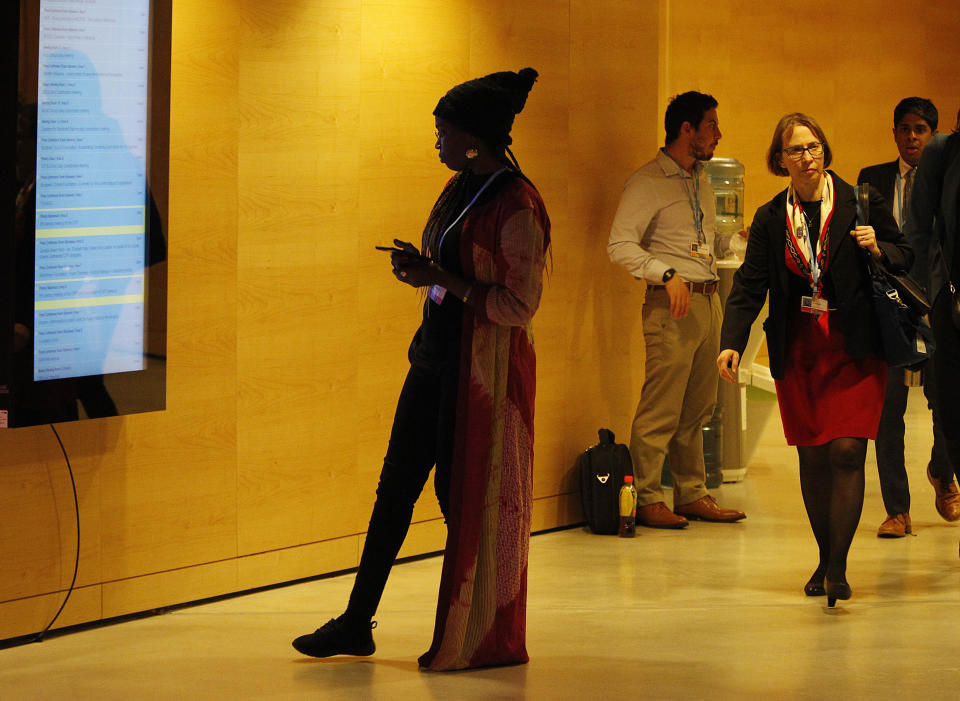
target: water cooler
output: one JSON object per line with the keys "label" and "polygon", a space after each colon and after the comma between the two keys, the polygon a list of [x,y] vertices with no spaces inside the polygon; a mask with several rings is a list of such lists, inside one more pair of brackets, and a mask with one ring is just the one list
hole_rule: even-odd
{"label": "water cooler", "polygon": [[[733,274],[742,262],[742,255],[746,248],[746,239],[739,235],[744,228],[744,166],[734,158],[714,158],[705,163],[705,172],[714,192],[716,201],[716,229],[715,250],[720,278],[720,300],[724,305],[731,289]],[[718,402],[715,412],[704,429],[704,452],[708,487],[718,486],[721,481],[729,482],[742,480],[746,471],[742,452],[745,408],[745,387],[718,380]]]}

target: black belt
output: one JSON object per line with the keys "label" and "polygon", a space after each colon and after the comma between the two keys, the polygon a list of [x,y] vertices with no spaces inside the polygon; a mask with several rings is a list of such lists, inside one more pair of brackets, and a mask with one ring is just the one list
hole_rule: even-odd
{"label": "black belt", "polygon": [[[718,281],[700,282],[691,282],[687,281],[682,283],[689,288],[691,292],[701,294],[710,295],[715,293],[718,288]],[[666,289],[666,284],[654,284],[647,282],[647,289]]]}

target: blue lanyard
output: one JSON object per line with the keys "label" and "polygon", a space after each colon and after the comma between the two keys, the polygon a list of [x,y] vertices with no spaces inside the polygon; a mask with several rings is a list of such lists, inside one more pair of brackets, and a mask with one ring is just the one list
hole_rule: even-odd
{"label": "blue lanyard", "polygon": [[[811,235],[807,216],[798,200],[795,200],[795,206],[799,207],[802,215],[802,224],[807,242],[813,288],[816,292],[818,285],[820,274],[819,264],[817,258],[817,252]],[[818,231],[818,241],[820,239]]]}
{"label": "blue lanyard", "polygon": [[[671,159],[677,166],[680,177],[686,194],[693,218],[694,229],[696,230],[698,243],[706,243],[706,238],[703,231],[703,213],[701,207],[699,174],[697,170],[695,162],[692,176],[688,177],[685,171],[680,165],[664,148],[660,150]],[[694,183],[692,195],[687,180],[692,179]]]}
{"label": "blue lanyard", "polygon": [[[808,251],[808,256],[813,292],[817,293],[820,274],[819,262],[817,258],[817,252],[811,236],[807,216],[803,208],[795,194],[793,194],[791,206],[795,209],[799,209],[801,213],[801,220],[800,224],[803,230],[799,234],[797,238],[806,240]],[[798,268],[800,261],[795,257],[798,263]],[[820,237],[818,234],[818,242]]]}
{"label": "blue lanyard", "polygon": [[694,186],[692,196],[686,177],[681,177],[684,187],[693,216],[694,226],[697,232],[698,243],[703,243],[706,239],[703,230],[703,213],[700,204],[700,184],[699,177],[695,169],[693,177]]}
{"label": "blue lanyard", "polygon": [[820,273],[819,263],[817,259],[817,253],[809,228],[807,217],[801,206],[801,210],[803,219],[803,225],[807,235],[808,250],[809,254],[811,273],[811,277],[814,290],[818,288]]}
{"label": "blue lanyard", "polygon": [[446,229],[441,236],[437,251],[438,256],[444,240],[446,236],[454,227],[473,205],[481,195],[493,181],[498,176],[508,169],[506,167],[502,167],[491,175],[453,222]]}

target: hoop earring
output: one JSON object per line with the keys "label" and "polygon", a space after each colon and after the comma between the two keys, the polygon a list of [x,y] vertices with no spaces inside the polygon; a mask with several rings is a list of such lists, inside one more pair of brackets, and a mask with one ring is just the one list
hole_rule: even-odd
{"label": "hoop earring", "polygon": [[467,149],[465,154],[467,159],[473,160],[477,158],[479,154],[478,149],[472,147]]}

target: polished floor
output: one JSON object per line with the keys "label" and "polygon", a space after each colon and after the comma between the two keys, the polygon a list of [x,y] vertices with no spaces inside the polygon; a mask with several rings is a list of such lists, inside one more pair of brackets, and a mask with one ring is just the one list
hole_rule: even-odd
{"label": "polished floor", "polygon": [[872,450],[869,454],[866,505],[847,571],[854,598],[828,611],[824,599],[806,599],[800,590],[817,559],[799,496],[795,451],[785,447],[776,414],[750,429],[757,446],[744,482],[725,485],[715,493],[721,503],[746,510],[749,518],[735,525],[694,523],[684,531],[640,530],[635,540],[593,536],[579,528],[536,536],[531,543],[528,624],[529,665],[454,673],[419,672],[416,660],[430,642],[440,559],[406,563],[395,568],[378,615],[377,652],[373,657],[317,660],[297,656],[288,642],[339,612],[351,586],[351,576],[315,581],[115,625],[51,638],[42,643],[0,650],[0,699],[383,699],[389,701],[475,699],[955,699],[960,697],[960,560],[957,555],[960,524],[947,524],[937,516],[924,470],[930,444],[929,425],[918,390],[910,398],[907,459],[913,488],[915,536],[890,541],[874,536],[883,515]]}

